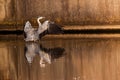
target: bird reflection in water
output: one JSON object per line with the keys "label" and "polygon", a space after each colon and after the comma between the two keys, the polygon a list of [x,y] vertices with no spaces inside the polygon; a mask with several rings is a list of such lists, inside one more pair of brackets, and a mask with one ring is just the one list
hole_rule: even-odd
{"label": "bird reflection in water", "polygon": [[40,44],[36,42],[27,42],[25,46],[25,56],[29,64],[30,63],[31,64],[35,56],[38,55],[40,56],[40,65],[41,67],[45,67],[46,63],[49,64],[51,64],[51,62],[58,58],[63,56],[64,54],[64,50],[65,52],[64,48],[57,47],[53,48],[46,48],[44,47]]}

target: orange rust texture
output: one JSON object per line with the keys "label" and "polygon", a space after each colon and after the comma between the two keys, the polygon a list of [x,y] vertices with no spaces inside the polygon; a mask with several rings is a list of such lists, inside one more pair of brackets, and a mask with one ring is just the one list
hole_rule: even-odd
{"label": "orange rust texture", "polygon": [[120,20],[120,1],[118,0],[9,0],[3,1],[5,0],[0,0],[0,10],[1,8],[0,15],[0,21],[6,21],[10,20],[15,21],[23,21],[24,23],[24,20],[32,20],[33,24],[34,22],[37,23],[34,20],[39,16],[44,16],[48,19],[50,19],[59,23],[68,24],[119,24]]}

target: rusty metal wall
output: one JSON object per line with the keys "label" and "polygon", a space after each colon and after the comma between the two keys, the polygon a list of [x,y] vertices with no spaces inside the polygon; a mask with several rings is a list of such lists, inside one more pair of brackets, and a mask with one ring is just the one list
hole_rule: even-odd
{"label": "rusty metal wall", "polygon": [[107,24],[119,24],[120,20],[120,0],[0,0],[0,21],[7,20],[13,20],[15,19],[19,21],[20,20],[29,20],[37,18],[39,16],[44,16],[49,19],[51,19],[58,22],[66,24]]}
{"label": "rusty metal wall", "polygon": [[11,21],[15,20],[15,9],[16,11],[15,7],[16,9],[15,4],[15,0],[0,0],[0,21]]}

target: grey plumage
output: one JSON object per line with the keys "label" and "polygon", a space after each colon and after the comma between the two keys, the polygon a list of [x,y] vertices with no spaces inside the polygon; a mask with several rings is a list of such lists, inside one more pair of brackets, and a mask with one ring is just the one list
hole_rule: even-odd
{"label": "grey plumage", "polygon": [[53,22],[49,22],[49,26],[48,31],[49,34],[56,34],[63,33],[63,30],[60,25],[56,24]]}
{"label": "grey plumage", "polygon": [[37,41],[39,38],[39,34],[38,34],[36,29],[32,27],[31,23],[28,21],[27,21],[25,25],[24,30],[26,36],[25,41]]}
{"label": "grey plumage", "polygon": [[56,34],[63,33],[63,29],[60,27],[62,26],[60,26],[57,24],[56,24],[53,22],[47,20],[43,22],[45,23],[41,24],[39,20],[43,18],[44,17],[39,17],[37,20],[39,26],[38,29],[34,29],[29,21],[26,22],[24,29],[24,31],[26,35],[25,41],[35,41],[40,40],[38,39],[46,35],[47,34]]}

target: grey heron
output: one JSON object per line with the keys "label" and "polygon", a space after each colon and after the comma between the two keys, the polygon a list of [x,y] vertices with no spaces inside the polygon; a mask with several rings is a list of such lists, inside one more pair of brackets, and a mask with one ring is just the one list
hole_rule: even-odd
{"label": "grey heron", "polygon": [[37,29],[33,28],[30,22],[28,20],[26,23],[24,28],[24,32],[26,36],[25,37],[25,41],[37,41],[38,40],[47,34],[56,34],[63,33],[63,30],[61,26],[57,24],[56,24],[53,22],[52,22],[49,20],[44,21],[43,24],[39,21],[45,17],[38,17],[37,20],[39,27]]}

